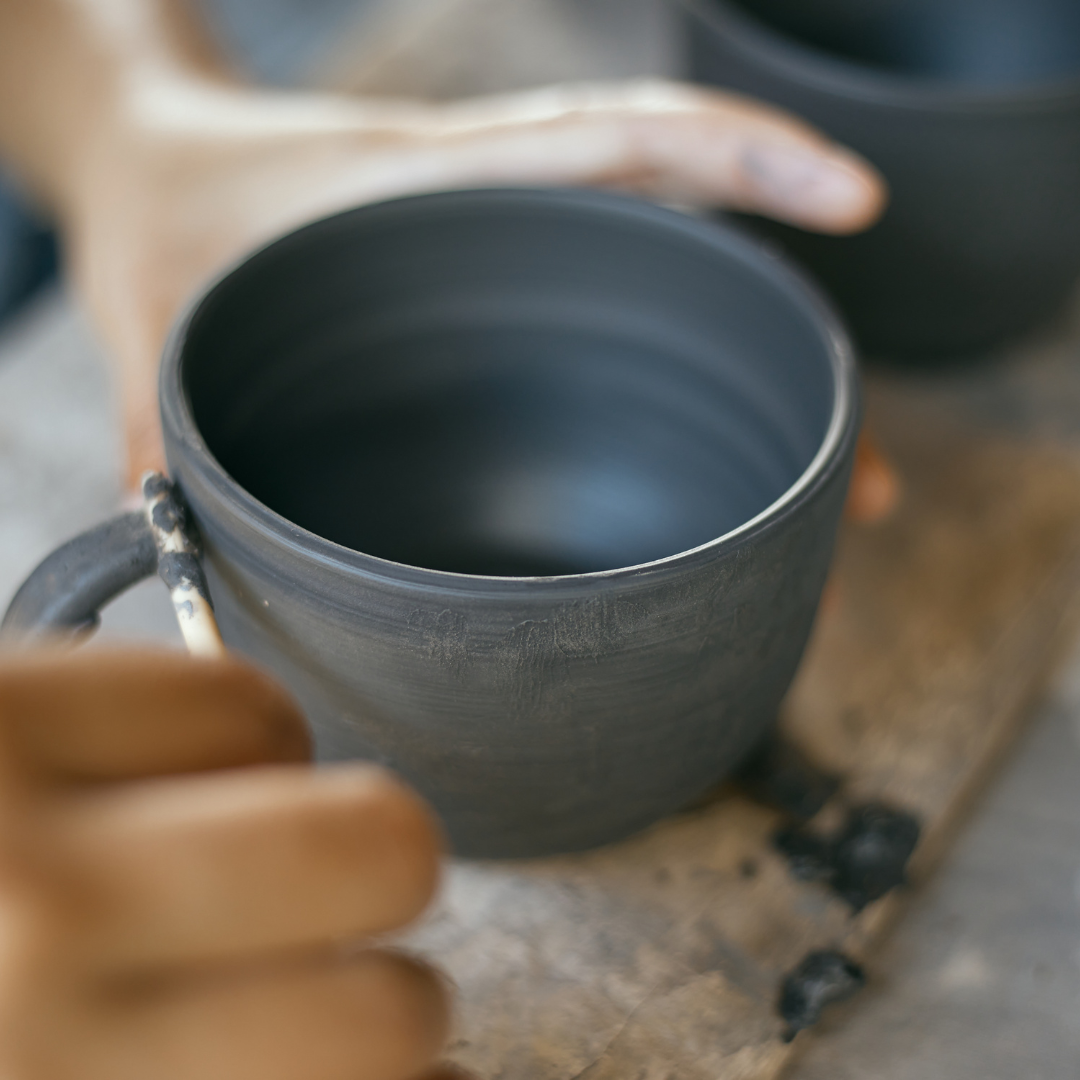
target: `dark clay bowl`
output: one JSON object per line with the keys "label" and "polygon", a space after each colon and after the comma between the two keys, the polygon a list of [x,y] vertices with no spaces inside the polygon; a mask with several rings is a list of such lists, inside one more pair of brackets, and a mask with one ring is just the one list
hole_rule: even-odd
{"label": "dark clay bowl", "polygon": [[[322,759],[372,758],[395,767],[435,805],[459,854],[529,855],[583,848],[619,838],[687,804],[725,776],[768,731],[804,648],[828,567],[858,427],[858,396],[852,356],[836,320],[794,272],[733,231],[628,199],[597,193],[512,190],[426,196],[355,210],[304,228],[254,255],[213,287],[174,334],[162,370],[161,399],[169,464],[201,531],[208,577],[225,641],[282,677],[307,709]],[[7,617],[26,626],[33,588]]]}
{"label": "dark clay bowl", "polygon": [[1080,278],[1080,5],[1074,0],[677,0],[684,16],[690,72],[694,79],[738,90],[786,107],[860,152],[883,171],[893,193],[884,221],[864,235],[848,238],[820,237],[782,226],[761,226],[815,273],[838,300],[862,349],[871,355],[916,360],[975,355],[1029,331],[1059,310]]}

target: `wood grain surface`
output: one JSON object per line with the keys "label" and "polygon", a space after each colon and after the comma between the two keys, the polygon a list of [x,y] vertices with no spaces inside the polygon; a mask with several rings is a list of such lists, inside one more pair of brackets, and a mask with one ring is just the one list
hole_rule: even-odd
{"label": "wood grain surface", "polygon": [[[486,1080],[767,1080],[782,1074],[807,1036],[788,1042],[776,1007],[781,979],[813,948],[838,948],[864,964],[874,980],[874,949],[903,906],[901,889],[855,915],[822,885],[795,880],[771,842],[781,816],[726,789],[711,804],[662,823],[628,842],[580,856],[515,863],[459,863],[452,868],[438,912],[409,941],[447,968],[460,994],[454,1059]],[[898,384],[871,389],[870,422],[904,477],[906,496],[899,514],[883,527],[845,529],[838,548],[834,583],[782,721],[786,734],[817,762],[845,778],[840,792],[814,824],[836,819],[846,804],[877,799],[919,815],[924,832],[909,871],[915,880],[932,872],[971,801],[1025,719],[1075,632],[1080,592],[1080,464],[1061,450],[985,436],[952,422],[931,393],[906,391]]]}

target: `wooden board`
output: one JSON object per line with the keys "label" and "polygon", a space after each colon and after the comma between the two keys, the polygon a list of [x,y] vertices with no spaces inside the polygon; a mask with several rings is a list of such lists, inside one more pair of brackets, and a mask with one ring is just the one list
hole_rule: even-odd
{"label": "wooden board", "polygon": [[[460,863],[451,869],[441,905],[409,942],[443,966],[457,985],[459,1008],[453,1058],[487,1080],[765,1080],[782,1074],[803,1040],[787,1043],[776,1007],[781,979],[813,948],[839,948],[874,971],[874,948],[904,903],[901,889],[856,915],[822,885],[795,880],[771,841],[781,816],[730,791],[709,806],[665,822],[625,843],[581,856],[516,863]],[[835,596],[822,615],[784,716],[784,728],[814,759],[845,777],[842,793],[820,816],[836,815],[836,802],[879,799],[918,814],[924,828],[910,875],[924,878],[940,858],[971,800],[1018,729],[1074,635],[1080,592],[1080,464],[1062,452],[957,429],[927,395],[893,386],[871,394],[872,426],[904,476],[907,497],[899,514],[887,526],[845,530],[838,549]]]}

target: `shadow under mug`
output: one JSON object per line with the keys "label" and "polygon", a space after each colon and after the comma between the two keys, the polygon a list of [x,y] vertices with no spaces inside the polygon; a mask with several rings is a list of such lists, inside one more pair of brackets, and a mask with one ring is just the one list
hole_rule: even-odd
{"label": "shadow under mug", "polygon": [[[395,768],[436,806],[458,854],[524,856],[585,848],[620,838],[688,804],[728,774],[768,731],[804,648],[827,573],[860,419],[855,366],[844,334],[830,311],[794,271],[734,231],[630,199],[595,192],[511,189],[417,196],[343,213],[294,232],[246,259],[205,293],[174,332],[162,365],[161,403],[168,462],[201,534],[204,565],[225,642],[282,678],[306,709],[321,759],[373,758]],[[85,625],[114,593],[154,571],[154,552],[143,517],[134,513],[77,539],[46,560],[13,601],[4,625],[8,637]]]}
{"label": "shadow under mug", "polygon": [[1080,281],[1080,5],[1074,0],[675,0],[682,12],[691,78],[745,93],[788,109],[862,154],[882,171],[892,191],[883,220],[862,235],[822,236],[766,221],[754,221],[754,229],[773,239],[817,276],[836,299],[863,353],[888,359],[922,361],[975,356],[1025,333],[1059,312]]}

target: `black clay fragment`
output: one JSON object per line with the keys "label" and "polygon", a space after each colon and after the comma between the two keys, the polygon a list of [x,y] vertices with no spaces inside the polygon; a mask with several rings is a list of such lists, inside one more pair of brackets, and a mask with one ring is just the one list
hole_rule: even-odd
{"label": "black clay fragment", "polygon": [[877,804],[869,804],[851,809],[845,828],[834,842],[832,858],[835,873],[832,882],[833,889],[857,911],[905,882],[906,867],[919,839],[920,825],[912,815]]}
{"label": "black clay fragment", "polygon": [[866,804],[852,808],[842,829],[833,836],[824,836],[799,828],[781,830],[774,838],[774,846],[788,861],[792,874],[800,880],[825,882],[857,912],[905,882],[906,867],[920,836],[920,824],[911,814],[878,804]]}
{"label": "black clay fragment", "polygon": [[812,764],[798,747],[780,735],[772,734],[742,767],[737,778],[739,785],[751,798],[781,810],[800,820],[810,820],[835,793],[840,781]]}
{"label": "black clay fragment", "polygon": [[786,1041],[791,1041],[799,1031],[812,1027],[817,1023],[826,1007],[850,998],[866,984],[865,975],[861,967],[837,951],[822,950],[812,952],[783,980],[778,1008],[788,1027],[784,1037]]}

